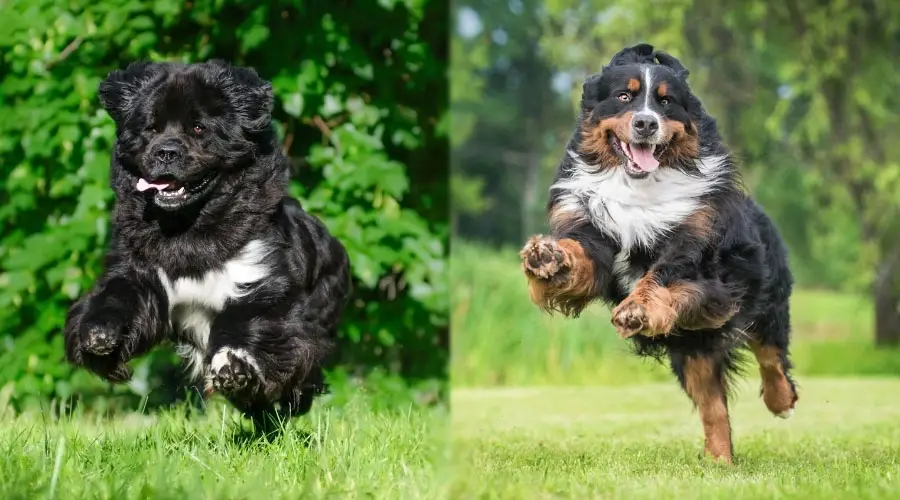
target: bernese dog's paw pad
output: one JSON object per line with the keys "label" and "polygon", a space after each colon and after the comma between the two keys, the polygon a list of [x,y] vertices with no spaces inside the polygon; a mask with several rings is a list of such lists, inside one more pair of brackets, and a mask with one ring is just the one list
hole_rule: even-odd
{"label": "bernese dog's paw pad", "polygon": [[113,329],[104,325],[93,325],[87,327],[83,337],[82,349],[86,352],[98,356],[106,356],[110,354],[115,350],[119,343],[119,334]]}
{"label": "bernese dog's paw pad", "polygon": [[649,319],[645,308],[640,304],[635,301],[627,301],[616,307],[612,312],[612,322],[615,327],[618,334],[621,338],[628,338],[637,334],[642,333],[646,330],[649,324]]}
{"label": "bernese dog's paw pad", "polygon": [[212,389],[226,395],[232,395],[253,390],[258,383],[258,378],[255,360],[245,351],[238,349],[224,348],[214,355],[210,364],[210,374]]}
{"label": "bernese dog's paw pad", "polygon": [[539,235],[531,238],[519,253],[526,273],[542,279],[549,279],[564,270],[571,266],[567,255],[564,249],[554,240]]}

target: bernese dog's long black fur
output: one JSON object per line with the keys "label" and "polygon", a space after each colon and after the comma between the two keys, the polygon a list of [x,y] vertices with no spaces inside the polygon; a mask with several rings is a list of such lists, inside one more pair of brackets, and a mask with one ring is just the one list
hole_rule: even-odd
{"label": "bernese dog's long black fur", "polygon": [[251,418],[306,414],[315,396],[324,390],[323,364],[336,347],[336,328],[350,288],[349,262],[344,248],[315,217],[305,213],[297,201],[287,196],[289,170],[271,123],[272,87],[252,70],[214,61],[200,64],[134,63],[124,70],[112,72],[100,87],[100,101],[115,121],[117,137],[111,163],[111,184],[116,196],[110,243],[103,273],[91,290],[71,307],[64,330],[67,359],[115,383],[131,378],[127,362],[163,342],[172,342],[207,391],[218,391]]}
{"label": "bernese dog's long black fur", "polygon": [[520,252],[533,301],[546,310],[577,316],[591,301],[600,300],[612,307],[612,322],[621,337],[629,339],[639,355],[668,356],[672,370],[700,412],[706,439],[705,451],[717,459],[731,463],[733,450],[727,409],[728,379],[736,370],[740,351],[748,346],[759,362],[764,402],[772,413],[786,418],[792,411],[798,396],[789,372],[789,297],[793,286],[785,247],[774,224],[743,189],[732,157],[722,141],[715,122],[687,85],[688,72],[677,59],[644,43],[621,50],[599,74],[588,78],[583,87],[580,120],[551,187],[548,207],[551,236],[534,236]]}

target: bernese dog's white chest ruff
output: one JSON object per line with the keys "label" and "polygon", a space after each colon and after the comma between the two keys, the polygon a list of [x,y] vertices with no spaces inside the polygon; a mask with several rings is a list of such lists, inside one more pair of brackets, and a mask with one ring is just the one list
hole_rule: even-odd
{"label": "bernese dog's white chest ruff", "polygon": [[578,155],[569,151],[576,168],[570,177],[558,181],[551,189],[561,192],[555,209],[573,214],[576,218],[586,220],[619,243],[620,248],[614,258],[612,272],[621,291],[628,294],[646,270],[632,265],[629,254],[636,247],[650,249],[702,205],[699,199],[717,186],[718,173],[725,164],[726,156],[705,157],[696,163],[701,175],[691,176],[673,169],[659,169],[644,179],[632,179],[625,173],[624,168],[609,169],[600,171],[582,162]]}
{"label": "bernese dog's white chest ruff", "polygon": [[177,348],[179,355],[189,363],[195,376],[199,375],[202,365],[202,360],[207,348],[211,325],[215,318],[225,307],[228,301],[246,296],[253,291],[253,284],[262,280],[270,274],[272,268],[265,262],[270,252],[266,245],[260,240],[252,240],[232,259],[224,263],[220,268],[208,271],[199,278],[182,277],[172,280],[161,267],[156,270],[167,295],[170,321],[172,328],[177,332],[176,337],[182,339]]}
{"label": "bernese dog's white chest ruff", "polygon": [[721,166],[725,158],[704,159],[697,163],[702,175],[692,176],[674,169],[663,168],[652,173],[646,179],[632,179],[625,173],[624,168],[607,169],[597,172],[591,166],[584,164],[576,154],[570,152],[576,167],[571,176],[557,182],[551,189],[561,192],[556,209],[574,214],[589,221],[596,227],[617,241],[625,255],[620,260],[627,263],[627,255],[636,245],[648,249],[653,248],[658,239],[667,235],[702,205],[700,198],[716,187],[716,176],[710,174]]}

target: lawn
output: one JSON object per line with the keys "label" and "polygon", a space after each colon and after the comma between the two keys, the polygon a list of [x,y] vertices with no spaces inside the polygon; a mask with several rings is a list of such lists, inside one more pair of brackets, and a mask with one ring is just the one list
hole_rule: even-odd
{"label": "lawn", "polygon": [[553,498],[674,498],[721,498],[730,500],[767,498],[864,499],[900,498],[900,379],[811,378],[801,380],[800,400],[793,418],[786,421],[772,417],[757,396],[757,381],[744,383],[731,407],[736,463],[729,467],[701,458],[702,428],[698,417],[676,384],[637,384],[620,387],[566,387],[459,389],[452,392],[455,474],[453,498],[508,499]]}
{"label": "lawn", "polygon": [[452,416],[454,467],[453,497],[486,499],[575,498],[724,498],[729,500],[767,498],[900,498],[900,350],[873,347],[873,307],[866,296],[797,287],[792,299],[792,353],[800,397],[794,418],[786,421],[772,417],[758,397],[758,372],[750,363],[731,403],[736,463],[730,467],[716,464],[702,457],[703,433],[699,417],[665,365],[633,356],[611,328],[608,309],[599,304],[589,307],[578,320],[541,313],[530,301],[515,249],[497,250],[457,242],[452,253]]}
{"label": "lawn", "polygon": [[378,394],[361,392],[344,397],[340,395],[319,401],[311,413],[292,422],[279,437],[266,440],[251,432],[251,427],[221,401],[213,400],[202,413],[196,413],[183,406],[160,412],[136,412],[112,417],[80,414],[51,421],[46,412],[13,416],[9,411],[0,417],[0,498],[115,499],[172,498],[212,499],[351,498],[384,499],[432,499],[446,497],[446,423],[447,407],[382,400]]}

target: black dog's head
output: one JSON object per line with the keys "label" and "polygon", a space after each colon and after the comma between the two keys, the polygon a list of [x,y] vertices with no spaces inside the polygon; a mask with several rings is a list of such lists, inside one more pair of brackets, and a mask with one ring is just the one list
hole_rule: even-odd
{"label": "black dog's head", "polygon": [[595,157],[600,166],[613,168],[621,166],[631,178],[644,178],[658,168],[688,168],[700,155],[701,141],[699,125],[706,117],[699,100],[693,95],[687,83],[688,71],[677,59],[644,43],[620,50],[600,74],[589,77],[583,87],[581,153]]}
{"label": "black dog's head", "polygon": [[112,72],[101,84],[99,90],[100,101],[116,122],[117,130],[116,158],[123,168],[116,185],[117,191],[129,191],[152,197],[153,204],[166,211],[174,211],[203,202],[221,185],[234,179],[243,168],[252,163],[259,151],[272,137],[270,122],[273,100],[271,85],[259,77],[252,69],[232,67],[222,61],[194,64],[137,62],[130,65],[124,70]]}

